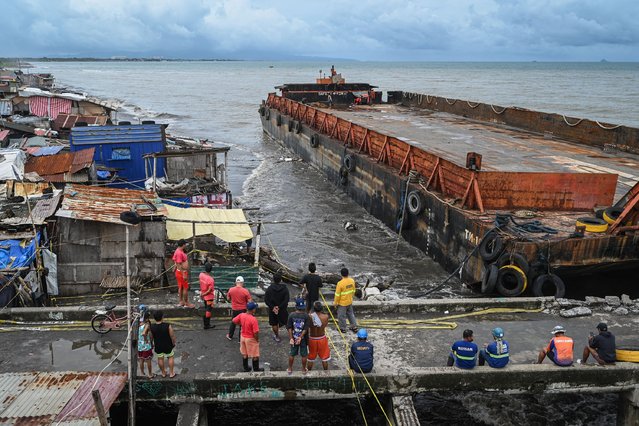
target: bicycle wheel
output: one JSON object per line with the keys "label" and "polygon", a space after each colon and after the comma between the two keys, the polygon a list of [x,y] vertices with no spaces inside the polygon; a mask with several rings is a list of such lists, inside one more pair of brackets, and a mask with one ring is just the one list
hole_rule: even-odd
{"label": "bicycle wheel", "polygon": [[100,334],[105,334],[112,330],[111,328],[104,324],[111,321],[107,315],[100,314],[92,317],[91,325],[94,331]]}

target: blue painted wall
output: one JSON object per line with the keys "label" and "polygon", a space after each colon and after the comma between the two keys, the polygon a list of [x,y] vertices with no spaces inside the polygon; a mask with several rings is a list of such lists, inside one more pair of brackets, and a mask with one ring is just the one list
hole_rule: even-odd
{"label": "blue painted wall", "polygon": [[[134,124],[130,125],[73,127],[70,138],[70,148],[72,152],[91,147],[95,147],[94,161],[98,164],[118,169],[118,176],[132,183],[129,184],[115,184],[114,186],[122,187],[139,188],[144,186],[145,172],[145,163],[143,156],[150,153],[161,152],[165,150],[165,139],[164,126],[160,124]],[[157,159],[157,177],[164,177],[165,159]],[[151,167],[148,175],[152,174]]]}

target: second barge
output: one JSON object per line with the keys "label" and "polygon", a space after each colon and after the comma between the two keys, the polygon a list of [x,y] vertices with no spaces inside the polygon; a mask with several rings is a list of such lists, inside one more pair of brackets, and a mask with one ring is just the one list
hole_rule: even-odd
{"label": "second barge", "polygon": [[[482,292],[514,296],[524,294],[564,296],[566,278],[583,277],[598,271],[625,271],[635,283],[639,265],[639,129],[512,107],[506,107],[399,91],[387,92],[387,102],[369,85],[355,83],[349,97],[341,93],[349,87],[340,76],[340,86],[321,78],[314,84],[289,84],[278,87],[282,94],[270,93],[259,109],[264,131],[323,172],[369,212],[451,271],[457,271],[464,281],[481,285]],[[340,96],[331,96],[332,90],[338,90]],[[635,295],[636,287],[626,291]]]}

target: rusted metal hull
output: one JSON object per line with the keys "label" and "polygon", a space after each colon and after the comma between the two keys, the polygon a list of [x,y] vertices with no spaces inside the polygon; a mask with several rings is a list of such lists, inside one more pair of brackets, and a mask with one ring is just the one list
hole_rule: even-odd
{"label": "rusted metal hull", "polygon": [[[324,111],[270,94],[260,111],[264,131],[306,161],[316,166],[336,185],[342,187],[350,197],[394,231],[399,231],[408,242],[422,250],[448,270],[453,271],[464,261],[461,276],[466,282],[475,283],[481,281],[487,265],[475,249],[481,240],[494,226],[495,213],[499,210],[532,209],[548,212],[549,221],[562,222],[574,232],[574,216],[591,210],[594,206],[611,206],[618,176],[607,173],[531,173],[472,170],[416,147],[396,137],[367,128]],[[639,234],[589,236],[585,238],[570,238],[566,231],[551,239],[507,237],[505,252],[521,254],[530,264],[530,280],[547,269],[566,276],[596,269],[618,269],[639,272]],[[423,195],[423,207],[418,215],[404,213],[404,196],[414,189]],[[421,179],[407,183],[409,171],[418,172]],[[345,159],[348,155],[353,168],[345,173]],[[625,146],[633,145],[619,140]]]}

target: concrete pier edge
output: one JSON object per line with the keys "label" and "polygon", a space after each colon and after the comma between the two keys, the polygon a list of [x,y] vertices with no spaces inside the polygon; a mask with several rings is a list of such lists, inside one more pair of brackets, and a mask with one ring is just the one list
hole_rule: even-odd
{"label": "concrete pier edge", "polygon": [[[385,313],[406,314],[419,312],[428,313],[443,313],[447,311],[451,314],[467,312],[491,308],[543,309],[553,307],[556,300],[552,297],[517,297],[513,298],[477,298],[455,299],[409,299],[378,302],[354,302],[353,306],[358,314],[370,314]],[[110,304],[106,300],[104,304],[88,306],[37,307],[21,308],[7,308],[0,310],[0,320],[29,321],[88,321],[94,316],[95,310]],[[148,305],[151,310],[162,310],[166,318],[191,316],[196,317],[201,317],[203,313],[203,307],[193,308],[186,308],[173,305]],[[215,305],[213,312],[213,317],[225,317],[230,315],[231,306],[227,303]],[[268,316],[267,308],[264,303],[259,303],[257,315]],[[114,311],[118,314],[125,314],[125,305],[118,305]],[[291,311],[295,309],[292,302],[289,306]]]}

